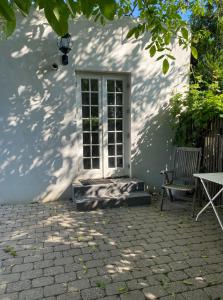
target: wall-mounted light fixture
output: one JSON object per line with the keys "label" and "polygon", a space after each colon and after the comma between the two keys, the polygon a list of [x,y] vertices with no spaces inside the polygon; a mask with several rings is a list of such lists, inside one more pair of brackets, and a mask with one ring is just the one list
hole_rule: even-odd
{"label": "wall-mounted light fixture", "polygon": [[63,65],[67,65],[68,63],[68,55],[66,55],[70,52],[71,48],[71,36],[68,32],[67,34],[63,35],[65,36],[59,37],[57,42],[59,50],[63,53],[62,58],[62,63]]}

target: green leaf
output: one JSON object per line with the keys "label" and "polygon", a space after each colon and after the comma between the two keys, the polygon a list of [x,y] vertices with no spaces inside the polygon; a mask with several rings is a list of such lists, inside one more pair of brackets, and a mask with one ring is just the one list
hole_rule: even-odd
{"label": "green leaf", "polygon": [[68,0],[67,3],[67,5],[71,13],[72,17],[75,17],[77,13],[78,11],[79,13],[79,8],[78,3],[73,1],[74,0]]}
{"label": "green leaf", "polygon": [[91,16],[95,5],[96,4],[94,0],[80,0],[80,5],[81,11],[88,19]]}
{"label": "green leaf", "polygon": [[118,288],[118,290],[119,293],[124,293],[128,292],[128,288],[126,287],[122,287]]}
{"label": "green leaf", "polygon": [[164,75],[168,72],[169,68],[169,63],[167,59],[166,58],[163,60],[163,64],[162,69]]}
{"label": "green leaf", "polygon": [[68,25],[69,11],[66,4],[62,1],[58,0],[54,0],[49,2],[45,1],[44,5],[44,9],[45,15],[49,23],[52,27],[55,32],[60,36],[61,36],[65,35],[68,31]]}
{"label": "green leaf", "polygon": [[167,57],[173,60],[177,59],[172,55],[168,54],[167,54]]}
{"label": "green leaf", "polygon": [[188,280],[184,280],[183,283],[186,285],[193,285],[193,283],[192,282]]}
{"label": "green leaf", "polygon": [[113,20],[116,12],[116,1],[114,0],[109,0],[103,1],[105,0],[99,0],[98,2],[101,12],[107,19],[112,20]]}
{"label": "green leaf", "polygon": [[192,55],[196,60],[198,58],[198,54],[197,49],[193,46],[192,45],[191,50]]}
{"label": "green leaf", "polygon": [[16,20],[14,11],[12,7],[7,0],[0,0],[0,16],[2,16],[5,22],[5,25],[4,30],[7,37],[11,35],[15,29],[16,25]]}
{"label": "green leaf", "polygon": [[165,42],[166,45],[170,44],[171,39],[171,35],[169,34],[170,33],[166,34],[164,38]]}
{"label": "green leaf", "polygon": [[30,10],[31,4],[31,0],[14,0],[14,1],[18,7],[24,15],[28,15],[28,14]]}
{"label": "green leaf", "polygon": [[131,29],[130,29],[126,37],[128,39],[134,35],[135,33],[136,28],[135,27]]}
{"label": "green leaf", "polygon": [[153,57],[156,53],[156,48],[154,44],[150,49],[149,52],[150,52],[150,56]]}
{"label": "green leaf", "polygon": [[37,0],[38,2],[39,9],[43,9],[44,7],[45,0]]}
{"label": "green leaf", "polygon": [[148,48],[152,48],[150,47],[155,43],[153,42],[149,44],[145,47],[145,50],[150,49]]}
{"label": "green leaf", "polygon": [[188,30],[184,27],[182,27],[181,30],[182,35],[184,39],[188,40]]}
{"label": "green leaf", "polygon": [[165,58],[165,55],[163,55],[159,56],[156,60],[157,61],[161,60],[164,56]]}

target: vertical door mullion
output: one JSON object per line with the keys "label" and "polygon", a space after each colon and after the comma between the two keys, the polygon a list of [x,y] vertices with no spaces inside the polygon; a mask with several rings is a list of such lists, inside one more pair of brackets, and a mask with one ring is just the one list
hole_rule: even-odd
{"label": "vertical door mullion", "polygon": [[129,117],[127,112],[129,111],[128,106],[128,102],[126,98],[127,96],[127,90],[126,88],[127,84],[126,79],[127,78],[123,79],[123,168],[127,174],[128,172],[128,151],[128,145],[129,133],[128,117]]}
{"label": "vertical door mullion", "polygon": [[103,105],[103,95],[102,93],[103,89],[102,78],[98,78],[99,89],[98,94],[99,92],[99,136],[100,154],[100,166],[101,174],[103,177],[103,109],[102,111]]}
{"label": "vertical door mullion", "polygon": [[78,147],[77,156],[78,172],[81,170],[83,170],[83,138],[82,133],[83,135],[82,126],[82,103],[81,98],[82,100],[81,87],[81,79],[78,75],[76,79],[77,81],[76,97],[77,115],[77,131]]}
{"label": "vertical door mullion", "polygon": [[104,77],[102,77],[102,107],[103,117],[102,121],[103,129],[103,139],[102,146],[103,150],[102,154],[103,164],[103,177],[105,177],[107,172],[108,166],[108,155],[107,151],[108,147],[107,148],[108,140],[108,134],[107,109],[107,91],[106,78]]}

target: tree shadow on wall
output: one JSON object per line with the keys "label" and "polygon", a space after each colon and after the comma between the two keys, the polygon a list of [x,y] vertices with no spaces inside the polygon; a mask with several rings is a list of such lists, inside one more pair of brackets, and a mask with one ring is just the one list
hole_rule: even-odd
{"label": "tree shadow on wall", "polygon": [[[148,74],[148,65],[143,65],[138,57],[148,40],[148,35],[130,45],[126,42],[124,32],[128,26],[117,22],[114,28],[111,24],[103,28],[99,27],[91,23],[86,27],[86,20],[79,24],[80,31],[74,36],[73,49],[69,56],[69,65],[65,67],[60,66],[57,72],[52,70],[51,65],[55,62],[59,64],[60,57],[56,43],[56,36],[40,16],[34,15],[27,19],[22,19],[13,37],[0,45],[2,54],[0,63],[2,71],[0,77],[1,87],[0,137],[0,187],[1,191],[0,202],[4,203],[37,200],[56,200],[68,188],[77,172],[78,159],[77,150],[78,144],[75,121],[75,71],[80,68],[94,72],[97,65],[101,72],[111,71],[129,74],[138,70],[132,83],[132,97],[131,101],[132,119],[132,127],[137,134],[132,159],[135,166],[134,175],[140,175],[155,172],[148,163],[148,148],[150,160],[159,160],[156,151],[159,147],[158,135],[166,119],[165,114],[159,107],[165,104],[169,96],[167,91],[174,80],[174,71],[170,72],[165,78],[152,69],[149,75],[149,85],[145,78]],[[169,136],[162,146],[168,157],[169,151],[164,149],[169,142]],[[148,118],[146,125],[141,121]],[[144,113],[149,110],[149,116]]]}
{"label": "tree shadow on wall", "polygon": [[0,75],[1,88],[0,137],[0,149],[1,153],[0,162],[0,175],[1,202],[15,202],[57,198],[71,182],[74,170],[73,155],[75,147],[75,126],[74,121],[75,105],[74,98],[69,96],[74,92],[74,81],[69,78],[67,69],[62,69],[59,75],[51,69],[51,64],[56,61],[58,57],[55,34],[50,31],[48,25],[42,22],[41,18],[37,16],[21,21],[12,39],[2,42],[1,47],[1,67],[3,71]]}

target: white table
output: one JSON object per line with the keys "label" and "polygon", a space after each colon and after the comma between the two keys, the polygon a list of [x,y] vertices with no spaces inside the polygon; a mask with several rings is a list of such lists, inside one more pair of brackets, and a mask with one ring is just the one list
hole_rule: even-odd
{"label": "white table", "polygon": [[[196,216],[196,220],[197,222],[198,218],[204,211],[210,205],[211,205],[213,209],[218,221],[220,225],[222,230],[223,230],[223,225],[220,218],[218,213],[213,202],[223,191],[223,172],[220,172],[216,173],[202,173],[194,174],[193,173],[194,177],[199,178],[203,186],[209,201]],[[207,181],[215,183],[220,185],[221,186],[219,191],[211,198],[211,197],[206,186],[205,181]]]}

